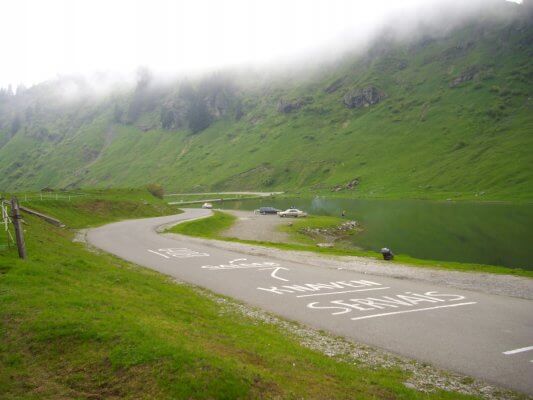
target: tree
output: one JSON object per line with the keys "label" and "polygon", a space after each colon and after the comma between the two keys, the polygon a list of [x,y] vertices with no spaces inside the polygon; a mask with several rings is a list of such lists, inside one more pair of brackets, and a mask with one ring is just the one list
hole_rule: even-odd
{"label": "tree", "polygon": [[138,119],[144,110],[147,96],[148,96],[148,88],[151,81],[151,74],[147,68],[140,68],[137,72],[137,82],[128,110],[128,123],[134,123]]}
{"label": "tree", "polygon": [[19,115],[17,113],[13,119],[11,123],[10,133],[12,135],[16,134],[19,130],[21,126],[21,120]]}
{"label": "tree", "polygon": [[161,110],[160,119],[162,128],[165,129],[170,129],[175,125],[174,114],[173,110],[165,107],[164,106]]}
{"label": "tree", "polygon": [[189,127],[193,133],[197,133],[207,128],[212,122],[212,118],[210,114],[204,101],[201,99],[196,98],[191,104],[187,115]]}
{"label": "tree", "polygon": [[121,123],[122,121],[122,117],[124,112],[122,108],[116,104],[114,105],[113,116],[113,121],[116,123]]}

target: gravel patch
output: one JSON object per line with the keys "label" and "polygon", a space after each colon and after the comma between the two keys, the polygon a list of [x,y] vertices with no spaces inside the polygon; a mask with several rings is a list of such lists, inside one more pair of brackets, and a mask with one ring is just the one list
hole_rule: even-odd
{"label": "gravel patch", "polygon": [[291,239],[286,232],[281,232],[277,229],[282,225],[287,225],[291,222],[276,215],[262,215],[247,211],[224,210],[224,212],[231,214],[238,218],[231,228],[230,228],[223,233],[223,236],[241,239],[242,240],[252,240],[274,242],[287,242]]}

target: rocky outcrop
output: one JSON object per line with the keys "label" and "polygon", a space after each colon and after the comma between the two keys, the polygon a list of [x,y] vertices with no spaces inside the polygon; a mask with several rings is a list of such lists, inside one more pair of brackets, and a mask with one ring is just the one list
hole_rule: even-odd
{"label": "rocky outcrop", "polygon": [[349,91],[344,95],[343,102],[348,108],[358,108],[367,107],[378,103],[383,100],[387,96],[384,92],[373,86],[368,86],[364,88],[356,88]]}
{"label": "rocky outcrop", "polygon": [[339,185],[334,186],[331,190],[333,192],[338,192],[344,190],[352,190],[356,188],[359,184],[360,182],[360,178],[356,178],[350,181],[345,184]]}
{"label": "rocky outcrop", "polygon": [[287,101],[283,99],[278,100],[277,108],[278,112],[285,113],[289,113],[298,110],[304,106],[313,102],[313,98],[309,96],[301,98],[291,101]]}
{"label": "rocky outcrop", "polygon": [[225,115],[230,105],[230,101],[228,97],[224,91],[218,91],[207,96],[206,95],[205,101],[209,112],[213,117],[218,118]]}
{"label": "rocky outcrop", "polygon": [[187,103],[183,100],[179,98],[174,98],[169,100],[164,103],[161,109],[160,120],[162,128],[169,130],[174,130],[179,129],[187,125],[187,118],[188,108]]}
{"label": "rocky outcrop", "polygon": [[278,112],[285,113],[289,113],[296,110],[299,110],[302,106],[303,105],[300,100],[298,100],[291,102],[281,99],[278,101],[277,108]]}
{"label": "rocky outcrop", "polygon": [[476,66],[471,66],[465,70],[451,82],[450,81],[449,87],[453,88],[465,82],[473,80],[477,75],[479,72],[479,68]]}
{"label": "rocky outcrop", "polygon": [[468,41],[464,42],[460,42],[449,48],[443,51],[439,58],[443,60],[452,60],[461,57],[466,56],[472,49],[475,45],[473,41]]}

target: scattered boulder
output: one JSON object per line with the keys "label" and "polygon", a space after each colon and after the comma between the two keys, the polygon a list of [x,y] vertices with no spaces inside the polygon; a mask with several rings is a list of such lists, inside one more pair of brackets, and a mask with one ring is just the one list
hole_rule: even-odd
{"label": "scattered boulder", "polygon": [[359,184],[360,182],[360,178],[356,178],[346,183],[334,186],[331,190],[333,192],[338,192],[344,190],[352,190],[356,188]]}
{"label": "scattered boulder", "polygon": [[346,93],[343,99],[344,104],[349,108],[358,108],[367,107],[378,103],[383,100],[386,96],[384,92],[373,86],[368,86],[362,89],[360,88],[352,89]]}
{"label": "scattered boulder", "polygon": [[325,242],[321,242],[316,245],[322,247],[333,247],[333,243],[337,240],[345,238],[352,233],[358,231],[362,230],[358,222],[353,220],[343,222],[343,223],[337,226],[328,228],[316,228],[306,227],[299,230],[299,232],[303,234],[311,237],[317,240],[324,240]]}
{"label": "scattered boulder", "polygon": [[476,66],[471,66],[465,70],[451,82],[450,81],[449,87],[453,88],[465,82],[473,80],[478,74],[480,69]]}
{"label": "scattered boulder", "polygon": [[397,69],[399,70],[403,70],[408,67],[408,62],[405,60],[401,60],[399,61],[398,61],[397,65]]}
{"label": "scattered boulder", "polygon": [[339,78],[333,82],[325,88],[324,87],[324,92],[330,94],[328,93],[332,93],[338,90],[342,85],[344,80],[343,78]]}

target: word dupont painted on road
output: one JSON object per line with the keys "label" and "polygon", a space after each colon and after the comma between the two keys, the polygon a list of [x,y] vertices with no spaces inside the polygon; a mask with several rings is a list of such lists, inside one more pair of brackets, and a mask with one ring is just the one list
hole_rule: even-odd
{"label": "word dupont painted on road", "polygon": [[289,281],[288,279],[278,276],[277,273],[282,270],[286,271],[290,271],[290,269],[281,266],[277,263],[273,262],[258,262],[248,263],[246,258],[240,258],[229,261],[227,264],[213,265],[205,265],[201,267],[202,269],[213,270],[228,270],[251,269],[255,269],[260,271],[267,270],[273,270],[270,276],[274,279],[287,282]]}
{"label": "word dupont painted on road", "polygon": [[[433,310],[437,309],[464,306],[476,304],[478,302],[462,302],[465,298],[465,296],[453,294],[446,294],[435,291],[431,291],[422,293],[405,292],[401,294],[382,296],[359,298],[351,298],[347,300],[334,300],[323,302],[312,302],[307,304],[307,308],[318,310],[327,310],[331,311],[331,315],[341,315],[351,313],[358,313],[350,320],[358,320],[389,316],[400,314]],[[377,310],[385,310],[384,312],[370,313]],[[428,307],[420,307],[420,305],[425,306],[429,304],[435,304]],[[388,311],[395,308],[398,311]]]}
{"label": "word dupont painted on road", "polygon": [[265,287],[259,287],[256,289],[279,295],[299,293],[296,297],[307,297],[338,294],[364,291],[389,289],[389,287],[382,286],[380,283],[366,280],[352,280],[348,281],[336,281],[324,283],[308,283],[296,285],[288,285]]}
{"label": "word dupont painted on road", "polygon": [[273,262],[244,262],[248,260],[245,258],[240,258],[229,261],[227,264],[213,265],[205,265],[201,267],[202,269],[215,270],[225,270],[242,269],[259,268],[263,268],[270,267],[268,268],[276,267],[280,267],[280,264]]}
{"label": "word dupont painted on road", "polygon": [[185,259],[183,258],[203,257],[207,257],[211,256],[207,253],[195,251],[187,248],[163,248],[154,250],[150,249],[147,251],[167,259],[176,258]]}

